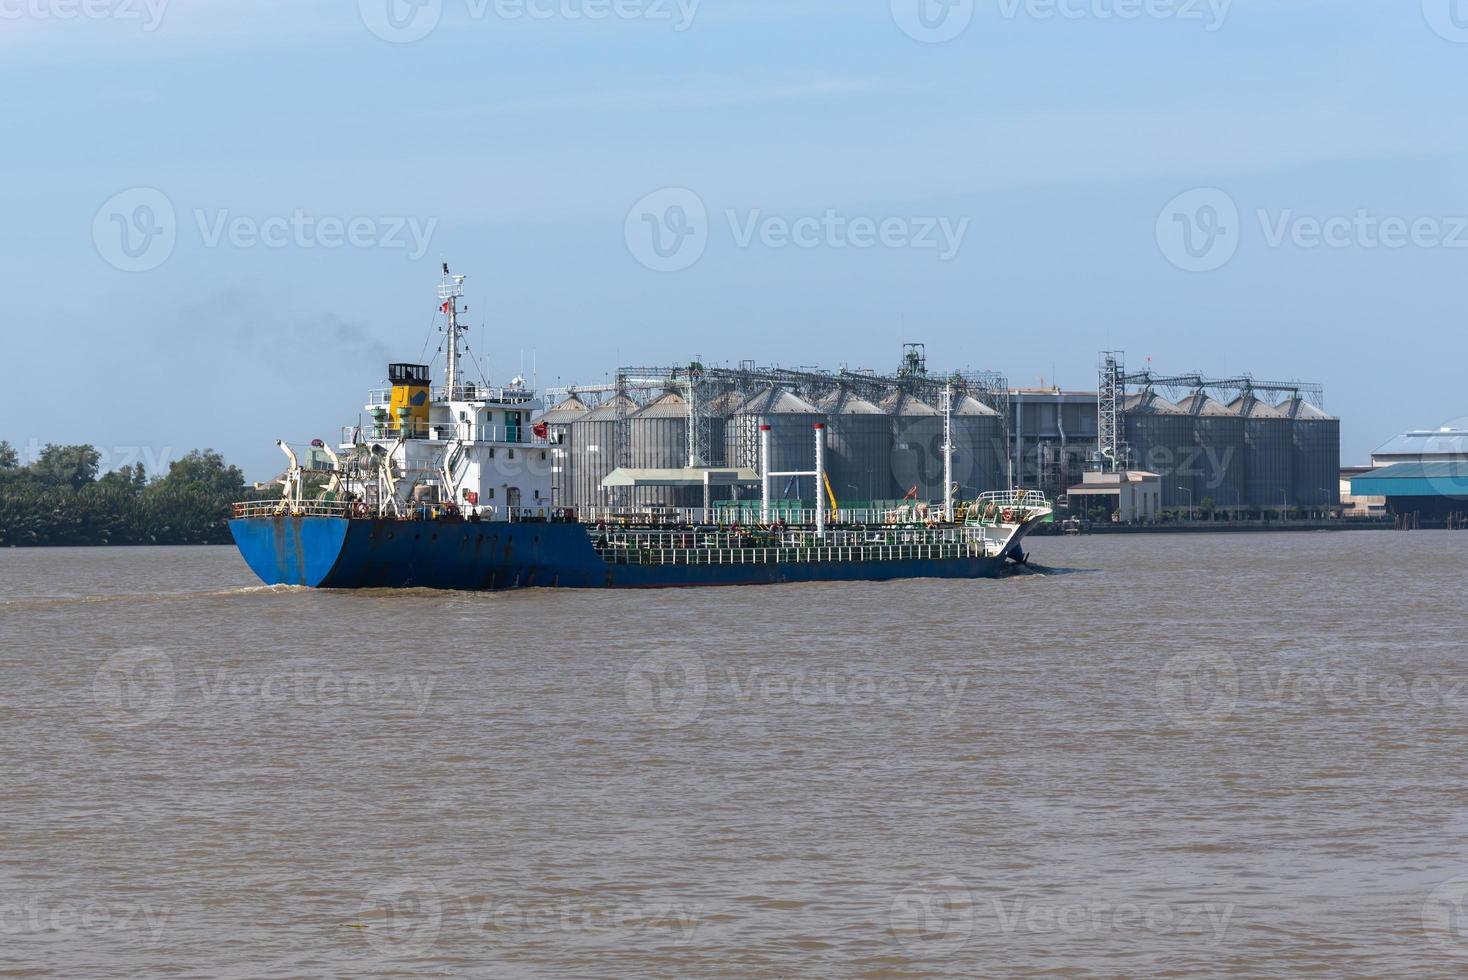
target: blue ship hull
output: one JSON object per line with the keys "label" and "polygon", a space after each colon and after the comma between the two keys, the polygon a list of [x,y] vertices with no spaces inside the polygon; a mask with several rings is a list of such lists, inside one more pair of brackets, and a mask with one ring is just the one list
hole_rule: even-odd
{"label": "blue ship hull", "polygon": [[[230,529],[243,558],[264,583],[341,589],[413,587],[464,590],[494,590],[529,587],[605,588],[654,588],[826,581],[882,581],[909,578],[969,579],[1000,576],[1006,557],[690,565],[619,564],[606,562],[594,547],[586,525],[577,523],[423,522],[307,516],[243,518],[230,521]],[[1022,561],[1017,542],[1010,554]]]}

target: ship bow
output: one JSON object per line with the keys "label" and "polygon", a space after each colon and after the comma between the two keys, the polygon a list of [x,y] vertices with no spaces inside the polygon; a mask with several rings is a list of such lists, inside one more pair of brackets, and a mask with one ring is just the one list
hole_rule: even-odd
{"label": "ship bow", "polygon": [[268,585],[321,586],[338,562],[350,522],[345,518],[280,516],[236,519],[229,522],[230,529],[240,553],[257,576]]}

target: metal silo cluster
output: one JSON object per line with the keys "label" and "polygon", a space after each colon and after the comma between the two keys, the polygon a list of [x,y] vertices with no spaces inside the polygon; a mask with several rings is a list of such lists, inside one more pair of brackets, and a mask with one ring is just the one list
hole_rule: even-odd
{"label": "metal silo cluster", "polygon": [[[629,416],[628,427],[630,466],[636,469],[679,469],[687,466],[689,438],[688,403],[682,395],[670,390]],[[635,507],[656,505],[682,507],[698,506],[702,500],[702,489],[666,487],[647,487],[632,490],[631,502]]]}
{"label": "metal silo cluster", "polygon": [[588,413],[590,408],[574,394],[571,394],[546,412],[540,421],[546,423],[548,438],[551,443],[552,465],[552,502],[555,507],[574,506],[574,439],[572,429],[573,423]]}
{"label": "metal silo cluster", "polygon": [[958,499],[972,499],[985,492],[1001,489],[1005,486],[1008,466],[1008,451],[1003,418],[999,412],[969,395],[955,396],[952,408],[952,421],[954,450],[953,477],[959,488]]}
{"label": "metal silo cluster", "polygon": [[571,423],[572,445],[572,498],[576,507],[582,508],[608,505],[609,499],[600,482],[617,467],[618,421],[638,411],[638,405],[627,396],[619,394]]}
{"label": "metal silo cluster", "polygon": [[[813,471],[815,464],[815,423],[827,421],[826,413],[785,388],[770,388],[754,393],[735,409],[726,428],[726,466],[759,469],[758,452],[760,426],[771,426],[771,459],[769,463],[771,472]],[[778,478],[771,489],[774,500],[814,500],[817,489],[812,477]]]}
{"label": "metal silo cluster", "polygon": [[1186,486],[1190,479],[1195,505],[1209,499],[1219,508],[1231,509],[1243,506],[1245,502],[1245,478],[1244,469],[1245,439],[1243,418],[1202,392],[1196,392],[1178,403],[1178,408],[1192,418],[1195,451],[1191,459],[1180,461],[1178,474],[1180,483]]}
{"label": "metal silo cluster", "polygon": [[1340,468],[1340,421],[1299,397],[1294,397],[1278,406],[1278,411],[1290,421],[1293,456],[1290,505],[1304,507],[1339,504]]}
{"label": "metal silo cluster", "polygon": [[1291,421],[1273,406],[1248,393],[1230,402],[1229,409],[1242,419],[1244,434],[1244,448],[1243,461],[1245,506],[1261,509],[1285,506],[1291,494],[1293,483],[1293,453]]}
{"label": "metal silo cluster", "polygon": [[943,414],[937,409],[907,392],[896,392],[883,401],[882,406],[891,418],[892,448],[890,470],[894,497],[902,497],[916,490],[916,499],[926,501],[940,499],[943,495],[944,464],[943,459],[944,425]]}
{"label": "metal silo cluster", "polygon": [[888,414],[881,408],[847,390],[838,390],[819,402],[819,408],[829,417],[826,432],[828,471],[834,492],[845,506],[862,506],[888,499],[892,493],[891,461],[893,454],[893,429]]}
{"label": "metal silo cluster", "polygon": [[1125,441],[1130,448],[1132,465],[1142,470],[1157,473],[1161,478],[1161,507],[1166,508],[1182,508],[1196,502],[1192,475],[1181,471],[1189,465],[1196,452],[1193,417],[1150,389],[1127,397],[1124,402],[1125,422]]}

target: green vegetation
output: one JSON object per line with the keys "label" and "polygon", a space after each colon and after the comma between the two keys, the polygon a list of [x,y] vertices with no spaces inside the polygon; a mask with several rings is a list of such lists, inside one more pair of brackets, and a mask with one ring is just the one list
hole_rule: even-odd
{"label": "green vegetation", "polygon": [[233,502],[263,496],[247,485],[242,472],[213,450],[195,451],[169,465],[168,474],[149,478],[141,464],[98,475],[101,454],[91,446],[46,445],[35,461],[23,467],[10,443],[0,441],[0,546],[31,545],[226,544],[231,541],[226,522]]}

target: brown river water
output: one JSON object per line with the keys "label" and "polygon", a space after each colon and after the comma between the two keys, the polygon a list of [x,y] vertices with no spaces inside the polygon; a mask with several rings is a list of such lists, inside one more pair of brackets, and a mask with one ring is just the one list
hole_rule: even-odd
{"label": "brown river water", "polygon": [[232,549],[0,550],[0,976],[707,977],[1458,975],[1468,970],[1468,650],[1462,604],[1468,536],[1384,532],[1035,539],[1032,570],[997,581],[814,585],[654,592],[327,593],[259,588]]}

